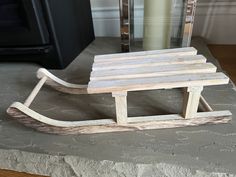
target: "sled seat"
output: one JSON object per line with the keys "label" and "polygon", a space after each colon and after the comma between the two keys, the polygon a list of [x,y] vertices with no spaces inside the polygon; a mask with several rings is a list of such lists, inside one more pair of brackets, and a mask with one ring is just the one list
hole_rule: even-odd
{"label": "sled seat", "polygon": [[[127,93],[131,91],[154,90],[159,89],[185,88],[182,119],[186,119],[199,117],[197,112],[200,100],[204,105],[207,111],[212,111],[212,109],[201,95],[204,86],[220,85],[229,83],[229,78],[224,73],[216,72],[217,68],[212,63],[208,63],[205,57],[201,55],[197,55],[197,50],[190,47],[189,48],[171,49],[156,51],[137,52],[124,54],[100,55],[95,57],[87,92],[90,94],[111,93],[115,98],[117,115],[117,124],[126,124],[130,122],[150,120],[150,117],[128,118],[127,115]],[[151,120],[163,119],[158,116],[157,119],[153,116]]]}

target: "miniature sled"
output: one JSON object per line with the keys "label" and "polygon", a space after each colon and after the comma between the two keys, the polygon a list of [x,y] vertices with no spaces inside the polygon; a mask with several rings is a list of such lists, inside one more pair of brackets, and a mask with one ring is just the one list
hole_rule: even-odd
{"label": "miniature sled", "polygon": [[[7,110],[8,114],[26,126],[31,127],[42,132],[58,134],[86,134],[112,132],[141,130],[170,128],[190,126],[196,126],[204,124],[209,124],[228,123],[231,119],[231,111],[213,111],[211,107],[201,95],[204,86],[228,84],[229,79],[224,73],[216,72],[216,67],[212,64],[206,62],[206,58],[201,55],[197,55],[196,49],[192,48],[181,48],[179,49],[171,49],[120,54],[104,55],[95,56],[93,67],[88,85],[80,85],[68,83],[56,77],[46,70],[42,68],[37,71],[37,76],[40,80],[24,103],[16,102],[11,105]],[[48,85],[61,92],[72,94],[92,94],[111,93],[115,99],[116,113],[116,118],[112,119],[89,120],[83,121],[62,121],[49,118],[38,113],[29,108],[30,105],[44,84]],[[159,115],[155,116],[128,117],[127,110],[127,93],[131,91],[136,91],[162,89],[171,89],[173,88],[184,88],[184,95],[183,110],[182,114]],[[204,112],[198,112],[199,105]]]}

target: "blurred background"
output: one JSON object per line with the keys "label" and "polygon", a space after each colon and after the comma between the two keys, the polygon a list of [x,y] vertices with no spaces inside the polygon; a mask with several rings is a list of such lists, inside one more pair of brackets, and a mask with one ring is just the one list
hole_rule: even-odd
{"label": "blurred background", "polygon": [[[193,36],[200,36],[206,39],[207,43],[212,44],[236,44],[236,0],[198,0],[193,33]],[[104,36],[119,37],[120,35],[120,29],[119,6],[119,0],[91,0],[92,12],[95,34],[98,37]],[[135,4],[136,12],[135,16],[136,20],[142,17],[143,11],[142,6],[143,0],[135,0]]]}

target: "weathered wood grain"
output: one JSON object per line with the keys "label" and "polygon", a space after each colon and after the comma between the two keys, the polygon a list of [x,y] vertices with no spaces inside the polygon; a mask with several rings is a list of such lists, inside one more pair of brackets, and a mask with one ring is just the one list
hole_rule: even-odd
{"label": "weathered wood grain", "polygon": [[127,108],[127,92],[122,92],[124,93],[112,93],[112,95],[115,99],[116,111],[116,120],[118,125],[122,125],[127,124],[127,119],[128,115]]}
{"label": "weathered wood grain", "polygon": [[154,77],[142,78],[126,79],[114,80],[90,81],[89,84],[88,89],[88,93],[104,93],[124,91],[131,91],[150,90],[168,88],[177,88],[193,86],[203,86],[216,85],[227,84],[229,81],[229,79],[225,74],[221,73],[200,73],[196,74],[186,74],[178,75],[164,76]]}
{"label": "weathered wood grain", "polygon": [[184,95],[183,108],[183,114],[184,118],[189,119],[187,118],[192,118],[196,117],[197,111],[199,106],[200,96],[201,98],[201,93],[203,89],[203,87],[201,86],[197,86],[193,87],[189,87]]}
{"label": "weathered wood grain", "polygon": [[61,127],[65,127],[70,128],[68,127],[83,126],[97,125],[112,124],[116,122],[112,119],[100,119],[96,120],[80,121],[63,121],[50,118],[49,118],[38,113],[32,110],[21,103],[19,102],[15,102],[8,108],[7,113],[11,112],[11,111],[13,108],[19,110],[23,113],[27,115],[31,116],[31,118],[43,123],[53,126]]}
{"label": "weathered wood grain", "polygon": [[45,69],[44,68],[40,68],[37,72],[37,77],[40,79],[46,76],[47,78],[46,82],[45,84],[50,86],[56,90],[60,91],[61,92],[72,94],[87,94],[87,89],[88,85],[72,84],[64,81],[55,76],[49,72]]}
{"label": "weathered wood grain", "polygon": [[206,59],[204,56],[200,55],[196,55],[194,56],[178,56],[176,57],[170,56],[149,58],[145,57],[139,58],[135,58],[131,60],[113,61],[104,63],[94,62],[92,69],[94,71],[98,71],[116,69],[123,69],[143,67],[163,66],[164,67],[168,65],[176,65],[200,63],[206,63]]}
{"label": "weathered wood grain", "polygon": [[[118,132],[131,131],[144,130],[157,129],[174,128],[190,126],[197,126],[205,124],[211,124],[228,123],[231,119],[231,118],[228,112],[225,116],[221,114],[217,115],[213,115],[214,112],[210,112],[212,113],[206,117],[201,117],[205,115],[199,112],[200,116],[196,115],[196,118],[190,119],[177,118],[180,115],[169,115],[173,118],[175,117],[178,119],[168,120],[162,120],[160,117],[160,121],[154,121],[150,120],[132,123],[124,125],[113,124],[101,125],[80,126],[70,127],[65,127],[53,126],[39,121],[31,117],[31,114],[27,114],[23,112],[19,109],[14,107],[10,107],[7,112],[12,117],[18,121],[26,126],[37,130],[43,132],[47,133],[64,135],[77,134],[90,134],[99,133]],[[133,119],[132,117],[128,120]]]}
{"label": "weathered wood grain", "polygon": [[[146,122],[151,121],[168,121],[179,120],[184,120],[184,117],[182,115],[178,114],[170,114],[166,115],[160,115],[148,116],[130,117],[128,119],[128,123]],[[230,111],[226,110],[227,111],[220,111],[204,112],[200,112],[196,113],[195,117],[193,119],[203,118],[210,117],[228,117],[232,116],[232,113]]]}
{"label": "weathered wood grain", "polygon": [[147,57],[164,56],[173,56],[190,55],[195,55],[197,54],[197,50],[195,48],[191,47],[189,47],[185,48],[168,49],[160,50],[147,51],[135,52],[127,53],[113,54],[99,55],[95,56],[94,61],[97,62],[103,62],[121,60],[127,60],[137,58]]}
{"label": "weathered wood grain", "polygon": [[[7,113],[18,121],[25,125],[46,133],[65,134],[85,134],[128,131],[171,128],[190,126],[195,126],[205,124],[211,124],[226,123],[231,120],[230,116],[233,115],[228,111],[212,111],[212,109],[201,95],[202,88],[205,86],[227,84],[230,80],[224,73],[216,73],[216,67],[212,64],[206,62],[206,58],[197,54],[196,48],[183,48],[181,49],[172,49],[157,51],[149,51],[132,53],[96,56],[95,61],[88,86],[84,85],[73,84],[63,81],[44,69],[39,69],[37,73],[38,78],[41,79],[26,101],[24,105],[18,102],[13,103],[8,109]],[[32,110],[28,107],[44,83],[62,92],[73,94],[111,93],[115,97],[116,109],[116,121],[112,119],[106,119],[79,121],[62,121],[46,117]],[[184,103],[184,107],[183,116],[178,114],[154,116],[128,117],[127,110],[127,91],[135,91],[159,89],[168,89],[170,88],[188,88],[188,93]],[[199,105],[199,98],[201,104],[204,109],[211,112],[197,113],[197,109]]]}
{"label": "weathered wood grain", "polygon": [[165,67],[161,66],[142,67],[136,68],[110,70],[98,71],[92,71],[90,77],[90,81],[105,80],[126,79],[134,78],[151,77],[165,76],[172,75],[182,74],[205,73],[215,73],[217,68],[212,64],[210,63],[202,63],[200,64],[192,64],[172,65],[166,65]]}

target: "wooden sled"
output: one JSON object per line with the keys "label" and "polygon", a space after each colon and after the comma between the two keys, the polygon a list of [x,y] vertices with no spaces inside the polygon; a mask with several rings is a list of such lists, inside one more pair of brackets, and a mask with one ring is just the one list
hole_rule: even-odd
{"label": "wooden sled", "polygon": [[[201,95],[204,86],[227,84],[230,79],[222,73],[216,73],[216,67],[210,63],[206,63],[206,59],[202,56],[198,55],[196,49],[192,48],[183,48],[181,49],[171,49],[155,51],[137,52],[133,53],[96,56],[93,66],[93,70],[91,73],[89,85],[80,85],[68,83],[56,77],[46,70],[42,68],[37,71],[37,76],[40,80],[26,100],[23,104],[19,102],[15,102],[7,109],[7,113],[18,121],[27,126],[46,133],[63,134],[84,134],[140,130],[157,129],[191,126],[196,126],[204,124],[209,124],[228,123],[231,119],[231,111],[213,111],[211,107]],[[112,93],[112,96],[115,97],[116,109],[116,119],[107,119],[80,121],[62,121],[49,118],[38,113],[29,108],[30,105],[44,84],[48,85],[61,92],[72,94],[85,94]],[[134,91],[160,89],[169,89],[171,88],[184,88],[184,95],[183,114],[162,115],[154,116],[128,117],[127,112],[127,92]],[[199,106],[204,112],[197,112]]]}

